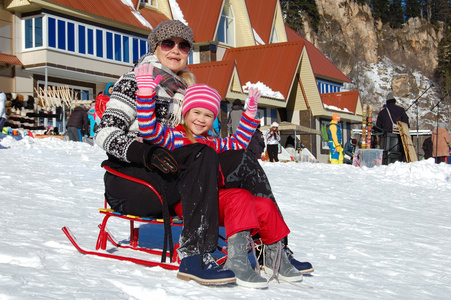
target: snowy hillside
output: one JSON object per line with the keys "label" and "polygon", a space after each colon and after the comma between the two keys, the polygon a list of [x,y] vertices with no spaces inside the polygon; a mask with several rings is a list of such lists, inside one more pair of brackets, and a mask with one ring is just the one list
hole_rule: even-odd
{"label": "snowy hillside", "polygon": [[[2,210],[0,223],[0,299],[252,299],[448,299],[451,292],[451,210],[450,202],[451,186],[451,165],[436,165],[430,160],[408,164],[400,163],[368,169],[344,165],[301,163],[261,163],[268,175],[284,216],[292,232],[289,236],[289,244],[298,259],[311,261],[316,271],[310,276],[305,276],[301,284],[292,284],[271,282],[267,290],[254,290],[236,286],[208,287],[176,279],[177,272],[79,254],[60,229],[68,225],[83,246],[94,248],[99,224],[102,218],[96,209],[103,206],[103,172],[99,165],[106,156],[100,148],[83,143],[66,142],[56,139],[34,139],[26,137],[19,142],[8,136],[0,140],[0,203]],[[118,239],[126,239],[128,226],[124,221],[114,220],[109,227]]]}
{"label": "snowy hillside", "polygon": [[[425,129],[431,130],[436,128],[437,104],[440,100],[440,91],[435,87],[430,79],[424,76],[419,71],[412,72],[403,66],[398,66],[386,57],[375,64],[360,63],[358,68],[362,69],[358,81],[358,88],[363,104],[374,104],[374,119],[385,103],[387,94],[392,91],[392,82],[394,78],[409,78],[410,82],[403,83],[403,89],[408,94],[401,96],[396,96],[397,104],[406,109],[410,120],[411,129],[416,129],[417,119],[417,103],[414,102],[419,98],[418,103],[418,120],[420,130]],[[440,103],[439,125],[448,128],[450,122],[447,111],[444,104]],[[357,89],[357,83],[355,82],[351,89]]]}

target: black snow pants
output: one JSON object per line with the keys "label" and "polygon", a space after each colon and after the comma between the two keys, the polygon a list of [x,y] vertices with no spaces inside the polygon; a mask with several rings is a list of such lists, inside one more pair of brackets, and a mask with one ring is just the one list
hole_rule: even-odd
{"label": "black snow pants", "polygon": [[[180,246],[178,251],[181,258],[197,254],[202,254],[215,251],[217,246],[219,232],[218,183],[219,163],[217,153],[210,147],[204,144],[196,143],[173,150],[171,153],[178,163],[179,169],[177,178],[162,178],[159,173],[150,171],[142,166],[127,164],[116,165],[103,162],[116,170],[133,177],[141,179],[153,185],[166,200],[170,207],[182,202],[184,224],[179,241]],[[107,172],[104,179],[105,183],[105,196],[108,202],[113,209],[122,213],[143,216],[154,216],[162,214],[162,205],[156,195],[148,188],[140,184],[118,177]]]}

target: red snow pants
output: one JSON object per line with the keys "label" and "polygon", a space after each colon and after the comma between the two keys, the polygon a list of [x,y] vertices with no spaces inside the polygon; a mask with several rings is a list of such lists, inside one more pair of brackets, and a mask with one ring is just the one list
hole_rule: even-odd
{"label": "red snow pants", "polygon": [[276,242],[288,235],[290,231],[283,219],[276,205],[271,199],[262,197],[254,196],[247,190],[239,188],[233,188],[229,189],[219,189],[219,225],[225,227],[227,239],[234,234],[244,230],[250,230],[252,235],[258,233],[265,244],[271,244]]}

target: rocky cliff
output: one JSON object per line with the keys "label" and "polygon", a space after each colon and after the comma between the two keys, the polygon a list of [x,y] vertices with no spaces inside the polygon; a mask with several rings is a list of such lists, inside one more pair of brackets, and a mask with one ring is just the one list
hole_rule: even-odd
{"label": "rocky cliff", "polygon": [[[407,113],[416,124],[416,99],[420,98],[418,103],[421,114],[418,118],[420,129],[431,129],[435,127],[436,115],[431,109],[434,103],[439,100],[440,94],[432,84],[431,78],[438,63],[437,51],[438,45],[443,36],[443,28],[435,28],[424,20],[418,18],[410,19],[401,29],[393,29],[373,19],[368,5],[359,5],[349,0],[315,0],[322,19],[317,33],[313,31],[305,18],[303,35],[310,41],[338,67],[353,83],[352,89],[359,89],[363,103],[373,104],[380,108],[385,101],[385,96],[388,92],[392,92],[398,100],[406,109],[412,106]],[[444,104],[441,108],[439,117],[442,124],[451,129],[449,107]]]}

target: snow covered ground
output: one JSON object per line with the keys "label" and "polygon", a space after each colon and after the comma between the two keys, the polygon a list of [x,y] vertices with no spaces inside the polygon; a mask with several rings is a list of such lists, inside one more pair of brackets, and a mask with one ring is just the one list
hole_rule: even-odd
{"label": "snow covered ground", "polygon": [[[344,165],[301,163],[263,163],[285,218],[292,232],[289,237],[289,244],[298,259],[311,261],[316,271],[310,276],[305,276],[302,284],[294,284],[271,282],[268,290],[255,290],[231,285],[224,287],[208,287],[176,279],[176,271],[146,267],[126,262],[82,255],[72,246],[61,230],[62,226],[68,226],[84,246],[94,249],[98,225],[103,217],[96,210],[103,205],[103,172],[99,165],[106,156],[100,148],[83,143],[66,142],[56,139],[34,139],[26,137],[19,142],[8,136],[0,140],[0,203],[2,211],[0,219],[0,299],[259,299],[449,299],[451,292],[451,165],[436,165],[430,160],[407,164],[399,163],[367,169]],[[127,238],[128,225],[118,220],[109,226],[117,238]]]}

